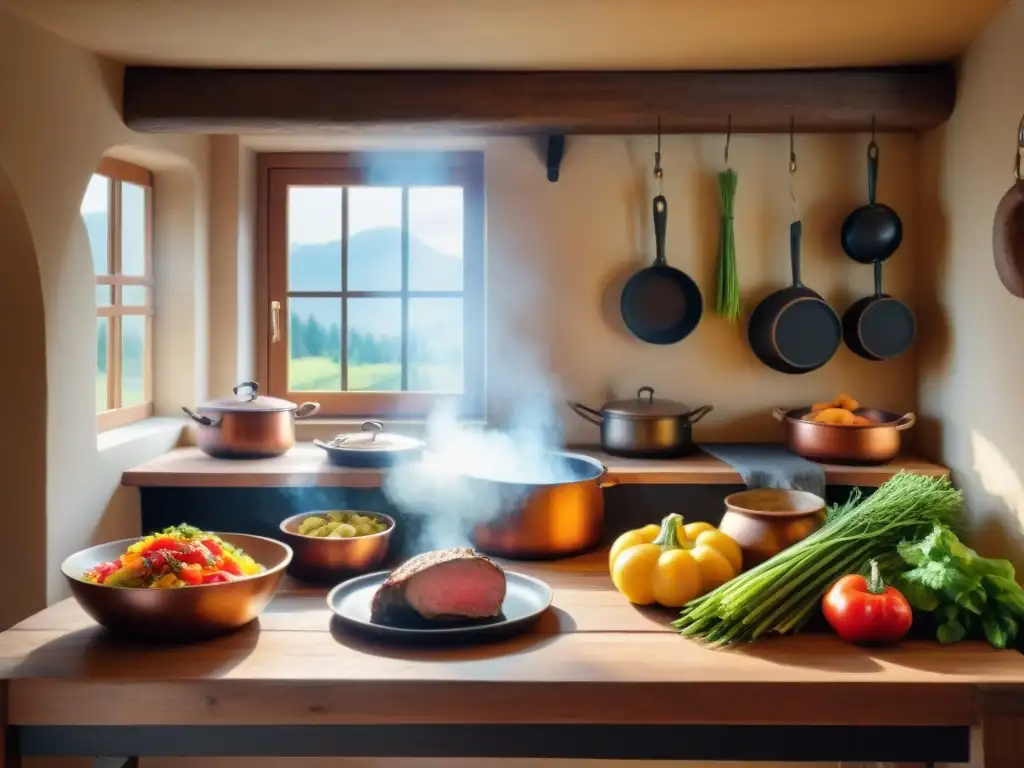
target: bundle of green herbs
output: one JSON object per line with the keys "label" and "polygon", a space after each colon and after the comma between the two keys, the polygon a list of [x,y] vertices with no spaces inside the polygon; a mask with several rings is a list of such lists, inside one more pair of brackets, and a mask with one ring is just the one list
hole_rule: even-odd
{"label": "bundle of green herbs", "polygon": [[902,541],[919,541],[938,525],[955,529],[961,521],[963,495],[951,486],[948,477],[932,478],[901,471],[865,499],[856,488],[846,503],[829,508],[825,523],[816,532],[758,566],[684,606],[674,625],[683,635],[697,637],[717,645],[755,640],[767,633],[785,634],[799,630],[818,610],[823,593],[841,576],[861,570],[872,559],[893,555]]}
{"label": "bundle of green herbs", "polygon": [[879,568],[889,575],[889,582],[903,593],[916,612],[933,613],[938,641],[947,644],[967,638],[985,638],[996,648],[1005,648],[1016,641],[1020,624],[1024,621],[1024,589],[1017,583],[1013,566],[1008,560],[984,558],[962,543],[953,531],[944,525],[935,525],[930,533],[920,539],[901,542],[894,553],[880,559]]}

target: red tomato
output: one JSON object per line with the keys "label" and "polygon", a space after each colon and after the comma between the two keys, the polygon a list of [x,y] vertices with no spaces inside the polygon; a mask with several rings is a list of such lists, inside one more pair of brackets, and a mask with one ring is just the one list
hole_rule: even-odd
{"label": "red tomato", "polygon": [[200,565],[201,566],[212,566],[215,560],[203,546],[189,544],[183,551],[176,553],[176,557],[183,563]]}
{"label": "red tomato", "polygon": [[111,562],[103,563],[92,569],[97,582],[102,584],[108,576],[121,568],[120,561],[115,561]]}
{"label": "red tomato", "polygon": [[227,557],[225,557],[219,565],[222,570],[227,572],[236,576],[241,576],[242,574],[241,569],[235,561]]}
{"label": "red tomato", "polygon": [[154,540],[137,554],[145,556],[152,552],[163,549],[174,551],[178,549],[181,543],[174,538],[163,536]]}
{"label": "red tomato", "polygon": [[850,643],[881,643],[898,641],[907,633],[912,623],[912,609],[905,597],[895,588],[884,584],[880,576],[876,562],[872,561],[870,581],[858,574],[847,575],[838,580],[825,595],[822,606],[823,612],[829,623],[839,636]]}

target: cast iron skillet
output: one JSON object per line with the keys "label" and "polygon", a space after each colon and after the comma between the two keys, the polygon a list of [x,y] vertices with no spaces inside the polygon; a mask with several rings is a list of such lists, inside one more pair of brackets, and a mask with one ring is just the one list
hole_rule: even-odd
{"label": "cast iron skillet", "polygon": [[700,321],[703,309],[702,296],[696,283],[685,273],[668,265],[665,253],[665,239],[667,219],[667,203],[664,196],[658,194],[653,201],[653,212],[656,246],[656,258],[654,264],[633,275],[623,288],[620,301],[620,310],[627,327],[633,335],[645,342],[664,345],[679,342],[691,333]]}
{"label": "cast iron skillet", "polygon": [[908,305],[882,292],[882,261],[877,259],[874,263],[875,295],[862,298],[853,304],[843,316],[843,337],[848,347],[856,354],[866,359],[878,361],[895,357],[906,351],[912,343],[916,334],[916,320]]}
{"label": "cast iron skillet", "polygon": [[859,208],[849,214],[843,222],[841,233],[841,243],[844,251],[852,259],[864,264],[887,259],[899,248],[903,238],[903,227],[901,219],[893,209],[883,204],[876,203],[876,193],[879,159],[879,149],[873,138],[868,147],[868,205]]}
{"label": "cast iron skillet", "polygon": [[802,222],[794,221],[790,228],[790,245],[793,285],[775,292],[763,300],[751,314],[748,329],[748,337],[751,348],[764,364],[780,372],[794,374],[806,373],[817,369],[826,364],[836,352],[842,340],[842,327],[838,316],[828,303],[816,292],[802,284],[800,277],[800,248],[802,232]]}

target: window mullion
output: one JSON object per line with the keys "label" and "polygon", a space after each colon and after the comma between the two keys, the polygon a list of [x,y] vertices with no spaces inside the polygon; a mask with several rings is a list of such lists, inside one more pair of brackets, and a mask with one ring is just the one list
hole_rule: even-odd
{"label": "window mullion", "polygon": [[346,294],[348,287],[348,232],[349,228],[348,195],[348,186],[343,186],[341,192],[341,285],[342,289],[341,304],[340,351],[341,375],[341,391],[348,391],[348,321],[347,317],[348,301]]}
{"label": "window mullion", "polygon": [[[110,319],[111,343],[108,347],[108,370],[111,382],[108,386],[108,392],[112,398],[112,408],[122,407],[121,375],[122,359],[122,318],[116,315]],[[111,187],[112,203],[110,207],[113,233],[108,244],[109,261],[111,265],[111,274],[120,275],[122,271],[121,246],[122,210],[122,189],[120,181],[112,180]],[[123,303],[122,288],[120,284],[113,285],[112,307],[121,307]]]}
{"label": "window mullion", "polygon": [[401,195],[401,340],[400,353],[401,391],[408,391],[409,385],[408,362],[409,332],[409,200],[409,188],[403,185]]}

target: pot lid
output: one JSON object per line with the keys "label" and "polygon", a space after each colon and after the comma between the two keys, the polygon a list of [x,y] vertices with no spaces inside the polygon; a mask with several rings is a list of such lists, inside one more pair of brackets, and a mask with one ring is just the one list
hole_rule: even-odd
{"label": "pot lid", "polygon": [[203,403],[199,408],[206,411],[221,412],[254,411],[293,411],[298,407],[295,403],[280,398],[258,395],[258,382],[244,382],[233,388],[235,396],[216,399]]}
{"label": "pot lid", "polygon": [[346,433],[340,434],[324,445],[328,448],[338,450],[390,452],[414,450],[421,449],[424,445],[423,441],[407,436],[384,432],[382,423],[374,421],[368,421],[363,424],[360,432]]}
{"label": "pot lid", "polygon": [[691,413],[692,409],[685,405],[676,401],[654,397],[654,388],[645,385],[639,389],[635,398],[613,401],[605,404],[601,409],[603,414],[645,418],[680,417]]}

